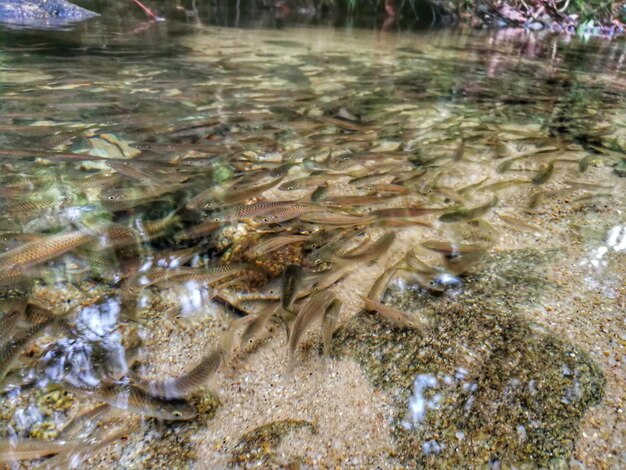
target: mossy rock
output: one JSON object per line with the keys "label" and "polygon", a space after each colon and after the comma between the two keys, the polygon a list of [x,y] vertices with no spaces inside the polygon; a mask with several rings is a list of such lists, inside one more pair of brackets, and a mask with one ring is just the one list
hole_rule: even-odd
{"label": "mossy rock", "polygon": [[386,390],[395,405],[393,434],[396,443],[395,456],[411,468],[445,468],[478,467],[499,462],[505,466],[528,464],[532,466],[548,467],[556,461],[568,461],[576,439],[580,419],[587,408],[602,399],[604,379],[599,367],[581,350],[560,340],[524,318],[520,311],[537,299],[547,284],[537,273],[546,255],[526,251],[495,254],[484,261],[482,270],[466,279],[464,290],[435,298],[421,289],[409,287],[388,292],[386,302],[406,311],[427,311],[435,323],[427,330],[395,328],[371,312],[361,312],[335,335],[337,352],[354,358],[361,365],[375,387]]}
{"label": "mossy rock", "polygon": [[318,429],[311,423],[304,420],[287,419],[273,422],[260,426],[243,435],[232,453],[231,464],[236,466],[253,467],[281,467],[279,468],[292,467],[297,468],[300,466],[298,462],[281,462],[277,454],[277,449],[281,442],[289,433],[302,428],[308,428],[311,432],[316,433]]}

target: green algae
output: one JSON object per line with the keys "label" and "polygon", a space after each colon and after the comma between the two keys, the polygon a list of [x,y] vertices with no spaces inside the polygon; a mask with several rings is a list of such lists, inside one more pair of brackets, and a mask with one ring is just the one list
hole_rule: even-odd
{"label": "green algae", "polygon": [[198,415],[198,419],[209,421],[209,420],[213,419],[217,411],[222,404],[218,396],[214,392],[208,391],[201,395],[195,396],[197,397],[192,397],[191,401],[192,405],[196,408]]}
{"label": "green algae", "polygon": [[363,368],[374,386],[386,390],[394,406],[393,436],[396,444],[395,455],[409,468],[443,468],[478,467],[498,462],[505,467],[525,465],[556,468],[569,460],[578,432],[579,421],[587,408],[602,399],[604,378],[598,366],[581,350],[562,341],[526,319],[523,314],[541,295],[549,285],[541,274],[546,259],[554,255],[525,250],[499,253],[487,257],[480,270],[466,278],[463,291],[435,297],[410,285],[403,289],[391,288],[387,295],[386,303],[406,310],[427,312],[437,321],[429,330],[396,329],[372,313],[361,312],[335,335],[338,354],[353,357]]}
{"label": "green algae", "polygon": [[[317,429],[315,425],[305,420],[287,419],[262,425],[243,435],[233,452],[230,463],[237,466],[277,466],[284,467],[283,463],[279,461],[277,453],[277,448],[285,437],[291,432],[304,428],[308,428],[311,432],[316,433]],[[291,462],[289,466],[299,467],[298,462]]]}

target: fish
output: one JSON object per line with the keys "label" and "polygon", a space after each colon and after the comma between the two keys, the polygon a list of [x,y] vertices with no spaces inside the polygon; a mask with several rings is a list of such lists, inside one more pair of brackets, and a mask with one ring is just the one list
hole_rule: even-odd
{"label": "fish", "polygon": [[343,226],[350,225],[366,225],[374,222],[377,218],[357,215],[351,215],[328,212],[318,212],[310,214],[300,215],[299,220],[305,222],[323,225],[339,225]]}
{"label": "fish", "polygon": [[312,203],[318,203],[324,199],[328,193],[329,187],[326,183],[322,185],[318,186],[310,196],[310,199]]}
{"label": "fish", "polygon": [[345,130],[357,132],[364,132],[368,131],[373,130],[373,127],[367,126],[362,125],[339,118],[329,117],[331,116],[321,116],[317,119],[327,124],[335,126]]}
{"label": "fish", "polygon": [[525,184],[531,184],[533,180],[514,179],[516,180],[511,180],[499,181],[482,187],[477,189],[477,192],[490,191],[496,191],[514,186]]}
{"label": "fish", "polygon": [[143,386],[153,397],[158,397],[167,399],[182,398],[186,396],[190,393],[202,387],[218,370],[224,359],[224,352],[220,349],[215,349],[203,357],[198,364],[184,374],[176,378],[170,378],[163,381],[158,381],[154,380],[146,382]]}
{"label": "fish", "polygon": [[52,316],[45,320],[19,333],[0,347],[0,381],[4,378],[20,352],[27,344],[43,332],[46,328],[50,326],[56,321],[56,317]]}
{"label": "fish", "polygon": [[376,181],[383,179],[389,179],[389,172],[379,172],[381,173],[368,174],[363,176],[359,176],[355,177],[348,181],[349,185],[357,187],[366,187]]}
{"label": "fish", "polygon": [[323,316],[326,310],[335,298],[334,293],[324,290],[315,294],[303,305],[293,323],[289,338],[288,354],[289,360],[289,369],[293,370],[295,359],[295,352],[300,339],[313,320],[318,317]]}
{"label": "fish", "polygon": [[322,291],[330,287],[345,277],[350,273],[354,271],[354,266],[350,263],[336,263],[337,265],[328,271],[318,274],[314,279],[313,288],[313,292],[317,292]]}
{"label": "fish", "polygon": [[377,312],[385,319],[395,326],[402,328],[418,328],[429,325],[426,319],[416,315],[410,315],[407,313],[398,309],[381,303],[365,296],[361,296],[365,303],[365,308],[368,310]]}
{"label": "fish", "polygon": [[144,185],[149,186],[147,187],[157,184],[157,179],[161,180],[164,179],[162,175],[151,174],[142,169],[132,165],[131,163],[126,161],[110,160],[106,164],[113,169],[122,175],[135,180]]}
{"label": "fish", "polygon": [[554,172],[554,161],[550,161],[547,165],[543,166],[537,174],[532,178],[531,182],[535,185],[539,185],[543,184],[548,181]]}
{"label": "fish", "polygon": [[280,207],[267,211],[264,215],[258,216],[252,219],[252,225],[275,224],[291,220],[303,216],[301,215],[319,212],[326,212],[327,209],[321,206],[305,203],[297,202],[291,205]]}
{"label": "fish", "polygon": [[[255,196],[260,195],[274,187],[284,179],[284,176],[280,176],[264,184],[236,189],[230,188],[224,192],[223,197],[216,199],[226,201],[231,204],[249,199]],[[205,201],[211,198],[210,191],[215,192],[212,187],[208,191],[200,194],[189,201],[186,206],[189,209],[194,209],[201,206],[205,209],[210,209],[214,207],[214,204]]]}
{"label": "fish", "polygon": [[214,232],[222,226],[222,222],[218,221],[216,222],[212,218],[201,223],[184,230],[184,231],[178,233],[176,239],[180,241],[186,240],[190,240],[207,236]]}
{"label": "fish", "polygon": [[323,245],[313,251],[305,258],[306,264],[315,266],[319,265],[325,261],[331,260],[334,256],[339,254],[354,240],[365,234],[365,230],[360,230],[356,231],[343,231]]}
{"label": "fish", "polygon": [[278,311],[279,305],[269,305],[253,316],[247,324],[241,336],[241,341],[245,343],[250,341],[256,337],[265,327],[268,321]]}
{"label": "fish", "polygon": [[76,231],[72,232],[64,233],[49,236],[45,238],[26,243],[5,253],[0,254],[0,271],[6,272],[15,269],[21,269],[33,266],[55,258],[91,240],[94,236],[84,231]]}
{"label": "fish", "polygon": [[474,208],[460,208],[443,214],[439,217],[439,221],[446,223],[457,222],[475,219],[482,216],[489,210],[496,205],[498,201],[498,198],[495,194],[491,201],[489,201],[482,205]]}
{"label": "fish", "polygon": [[311,235],[279,235],[270,237],[260,242],[251,249],[251,253],[257,257],[264,256],[271,252],[291,244],[305,242],[311,239]]}
{"label": "fish", "polygon": [[24,283],[30,284],[36,279],[46,277],[52,274],[51,270],[40,268],[12,268],[8,270],[2,270],[0,267],[0,286],[15,286]]}
{"label": "fish", "polygon": [[55,441],[44,439],[22,439],[18,440],[8,439],[0,439],[0,462],[5,463],[9,463],[15,461],[39,459],[62,452],[75,449],[80,445],[80,442]]}
{"label": "fish", "polygon": [[378,258],[387,251],[396,238],[395,232],[388,232],[366,246],[359,248],[357,252],[351,252],[341,256],[335,256],[333,260],[344,262],[366,262],[374,260]]}
{"label": "fish", "polygon": [[508,215],[497,213],[498,218],[499,218],[506,223],[515,227],[523,231],[536,233],[537,232],[542,232],[541,228],[538,227],[518,218],[513,217]]}
{"label": "fish", "polygon": [[367,297],[372,299],[376,301],[380,301],[383,297],[387,288],[388,284],[390,280],[396,273],[400,269],[406,264],[406,260],[407,254],[405,254],[395,263],[389,268],[383,271],[383,273],[379,276],[370,289],[368,293]]}
{"label": "fish", "polygon": [[308,188],[317,186],[339,178],[345,177],[350,175],[337,174],[339,175],[331,174],[323,174],[319,175],[316,175],[299,178],[288,181],[277,187],[281,191],[294,191]]}
{"label": "fish", "polygon": [[564,183],[572,188],[582,190],[592,190],[613,189],[615,186],[610,186],[598,184],[594,184],[581,182],[571,181],[564,181]]}
{"label": "fish", "polygon": [[80,468],[80,465],[90,458],[100,449],[119,439],[126,437],[140,430],[140,426],[136,424],[116,430],[100,437],[101,432],[95,437],[76,442],[76,447],[64,450],[54,457],[44,462],[34,470],[69,468]]}
{"label": "fish", "polygon": [[331,206],[355,206],[377,204],[387,202],[390,198],[395,197],[394,195],[388,196],[384,196],[377,192],[373,193],[369,193],[364,195],[344,196],[334,196],[325,198],[321,203]]}
{"label": "fish", "polygon": [[292,307],[302,283],[304,275],[302,267],[300,265],[290,264],[284,270],[282,279],[281,300],[282,311],[281,316],[287,325],[294,318],[296,314],[292,311]]}
{"label": "fish", "polygon": [[465,138],[461,136],[460,139],[458,146],[456,147],[452,156],[453,161],[458,161],[462,159],[464,155],[465,151],[465,142],[466,144]]}
{"label": "fish", "polygon": [[112,223],[99,229],[97,244],[98,248],[102,250],[107,249],[121,248],[131,245],[137,244],[143,241],[147,241],[147,237],[143,237],[140,232],[132,228],[115,223]]}
{"label": "fish", "polygon": [[22,298],[13,300],[3,301],[0,310],[2,311],[2,315],[0,318],[0,345],[4,344],[5,341],[10,339],[19,327],[19,319],[23,316],[27,303],[27,299]]}
{"label": "fish", "polygon": [[133,384],[122,382],[115,382],[101,385],[97,387],[71,384],[63,382],[60,386],[70,391],[85,394],[110,405],[115,408],[121,409],[147,417],[152,417],[166,421],[184,421],[193,419],[198,414],[190,403],[182,399],[167,399],[151,395],[143,389]]}
{"label": "fish", "polygon": [[452,257],[461,256],[467,253],[482,252],[489,247],[484,244],[464,244],[445,241],[433,240],[428,240],[421,243],[422,246],[428,249],[445,255],[448,257]]}
{"label": "fish", "polygon": [[[237,263],[223,266],[213,266],[205,268],[179,268],[168,276],[167,280],[174,283],[183,283],[193,281],[205,284],[211,284],[221,280],[227,277],[241,273],[242,271],[263,272],[261,268],[255,265],[244,263]],[[161,281],[156,284],[160,285],[164,282]]]}
{"label": "fish", "polygon": [[575,188],[571,187],[565,189],[553,191],[539,191],[534,193],[531,197],[528,206],[529,209],[534,209],[542,204],[543,200],[546,198],[558,197],[569,194],[578,190]]}
{"label": "fish", "polygon": [[332,346],[332,337],[339,319],[342,303],[339,299],[335,298],[332,301],[325,310],[322,318],[321,333],[323,348],[323,357],[326,359],[330,357]]}
{"label": "fish", "polygon": [[409,207],[399,207],[395,208],[389,208],[373,210],[369,212],[369,215],[374,217],[383,219],[394,218],[403,218],[424,217],[422,216],[443,212],[450,209],[442,208],[431,208]]}
{"label": "fish", "polygon": [[248,205],[241,205],[209,216],[210,220],[217,223],[232,222],[243,219],[255,217],[263,215],[275,210],[288,208],[298,204],[298,200],[289,200],[287,201],[264,201]]}
{"label": "fish", "polygon": [[112,411],[112,407],[107,404],[102,404],[81,412],[74,416],[71,421],[62,428],[57,437],[65,440],[69,440],[89,434],[101,419]]}

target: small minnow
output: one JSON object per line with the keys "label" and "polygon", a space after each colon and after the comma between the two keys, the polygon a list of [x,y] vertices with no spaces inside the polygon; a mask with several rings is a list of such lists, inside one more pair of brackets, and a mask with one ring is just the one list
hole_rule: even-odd
{"label": "small minnow", "polygon": [[314,204],[310,204],[297,202],[290,205],[276,208],[272,210],[267,211],[264,215],[256,217],[252,219],[253,224],[264,224],[279,223],[291,220],[306,214],[317,212],[325,212],[326,208]]}
{"label": "small minnow", "polygon": [[241,336],[241,341],[245,343],[248,342],[256,337],[260,331],[262,331],[265,326],[270,318],[277,312],[278,306],[276,305],[269,305],[262,310],[257,314],[254,317],[246,326]]}
{"label": "small minnow", "polygon": [[350,263],[346,263],[321,274],[315,279],[314,288],[315,292],[323,291],[342,279],[350,273],[354,271],[354,266]]}
{"label": "small minnow", "polygon": [[335,297],[333,293],[325,290],[315,294],[303,305],[294,321],[290,334],[288,351],[289,363],[289,370],[293,369],[296,348],[302,335],[314,319],[319,316],[322,316]]}
{"label": "small minnow", "polygon": [[0,255],[0,271],[10,271],[15,268],[23,269],[55,258],[87,242],[92,239],[92,235],[82,231],[75,231],[51,236],[30,242],[24,244]]}
{"label": "small minnow", "polygon": [[243,205],[228,209],[220,213],[210,215],[209,217],[212,222],[225,222],[236,221],[242,219],[260,216],[274,210],[288,208],[298,204],[298,200],[291,200],[287,201],[264,201],[248,205]]}
{"label": "small minnow", "polygon": [[212,233],[219,228],[220,228],[221,224],[219,221],[217,222],[212,219],[209,219],[182,232],[181,232],[177,238],[180,240],[189,240],[206,236]]}
{"label": "small minnow", "polygon": [[543,199],[547,197],[557,197],[561,196],[577,191],[577,189],[572,187],[564,189],[553,191],[539,191],[533,194],[530,199],[528,207],[531,209],[533,209],[537,207],[541,204]]}
{"label": "small minnow", "polygon": [[90,438],[85,442],[77,441],[74,447],[64,450],[57,455],[36,468],[36,470],[47,469],[72,468],[77,468],[84,462],[100,449],[119,439],[127,436],[139,430],[139,425],[132,425],[129,427],[125,427],[109,433],[100,438],[98,433],[98,438]]}
{"label": "small minnow", "polygon": [[384,304],[364,296],[361,296],[365,303],[365,308],[368,310],[374,311],[378,313],[387,320],[397,327],[406,328],[415,328],[425,326],[428,322],[424,319],[417,316],[413,316],[396,308]]}
{"label": "small minnow", "polygon": [[262,269],[252,264],[240,263],[222,266],[215,266],[207,268],[179,268],[173,273],[167,277],[168,282],[181,283],[192,281],[209,284],[219,281],[229,276],[237,274],[243,271],[247,271],[262,272]]}
{"label": "small minnow", "polygon": [[111,160],[107,161],[107,165],[119,173],[127,177],[138,181],[142,184],[149,186],[157,184],[158,180],[156,179],[163,179],[163,175],[157,175],[151,174],[140,168],[134,166],[128,162],[122,161]]}
{"label": "small minnow", "polygon": [[482,187],[478,189],[478,192],[489,191],[497,191],[503,189],[522,184],[530,184],[533,182],[530,180],[515,179],[517,180],[511,180],[499,181]]}
{"label": "small minnow", "polygon": [[102,404],[79,413],[73,417],[71,421],[63,427],[58,436],[63,439],[72,439],[77,437],[84,433],[88,434],[90,430],[89,427],[95,427],[98,421],[102,419],[106,414],[110,413],[112,409],[110,405],[106,404]]}
{"label": "small minnow", "polygon": [[312,252],[307,256],[306,261],[309,265],[318,265],[325,261],[332,259],[332,257],[340,253],[343,249],[347,247],[349,243],[358,237],[364,234],[365,230],[360,230],[353,232],[343,232]]}
{"label": "small minnow", "polygon": [[0,348],[0,380],[3,379],[20,352],[28,343],[44,331],[49,326],[53,324],[57,317],[52,316],[47,319],[29,328],[15,336]]}
{"label": "small minnow", "polygon": [[524,231],[531,232],[539,232],[542,230],[538,227],[517,218],[503,214],[496,214],[501,220],[515,227]]}
{"label": "small minnow", "polygon": [[389,199],[399,196],[394,194],[392,195],[384,196],[377,192],[373,192],[364,195],[344,196],[335,196],[326,198],[322,202],[330,206],[343,206],[350,205],[355,206],[368,205],[387,202]]}
{"label": "small minnow", "polygon": [[323,355],[326,360],[329,356],[330,358],[332,343],[332,336],[335,330],[336,325],[338,322],[341,309],[342,303],[339,299],[335,298],[325,310],[323,315],[321,329],[321,333],[323,348]]}
{"label": "small minnow", "polygon": [[394,241],[395,239],[395,233],[391,232],[381,236],[376,240],[364,247],[359,249],[356,253],[351,253],[341,256],[336,256],[335,259],[339,261],[360,262],[368,262],[376,259],[386,252]]}
{"label": "small minnow", "polygon": [[[230,189],[224,192],[223,199],[230,204],[233,204],[253,197],[261,194],[277,185],[284,177],[280,175],[279,177],[260,185],[235,189]],[[186,207],[190,209],[196,208],[202,205],[203,202],[210,198],[210,194],[201,193],[201,194],[195,197],[187,203]],[[213,207],[212,203],[208,202],[203,205],[204,209],[209,209]]]}
{"label": "small minnow", "polygon": [[292,314],[291,310],[297,294],[302,282],[304,275],[302,267],[294,264],[290,264],[285,268],[282,279],[282,289],[281,304],[284,311]]}
{"label": "small minnow", "polygon": [[592,190],[613,189],[615,186],[610,186],[597,184],[593,184],[573,181],[564,181],[564,183],[572,188],[583,190]]}
{"label": "small minnow", "polygon": [[532,179],[532,183],[536,185],[541,185],[548,181],[554,172],[554,161],[551,161],[540,170]]}
{"label": "small minnow", "polygon": [[117,382],[112,384],[106,384],[99,387],[80,386],[64,383],[62,387],[74,392],[87,394],[114,407],[136,413],[143,416],[152,417],[168,421],[191,420],[197,415],[196,411],[187,401],[180,399],[169,399],[153,396],[139,387],[128,383]]}
{"label": "small minnow", "polygon": [[326,123],[349,131],[362,132],[368,131],[372,129],[371,127],[358,124],[343,119],[326,116],[322,116],[318,118],[318,119]]}
{"label": "small minnow", "polygon": [[296,243],[301,243],[311,239],[310,235],[286,235],[280,236],[271,237],[258,243],[251,251],[256,256],[263,256],[284,246]]}
{"label": "small minnow", "polygon": [[25,310],[27,304],[27,300],[23,298],[23,299],[12,300],[4,302],[1,308],[3,312],[2,317],[0,317],[0,344],[2,344],[11,337],[18,328],[19,324],[19,320],[22,316]]}
{"label": "small minnow", "polygon": [[370,211],[368,215],[379,218],[407,218],[420,217],[431,214],[442,212],[448,210],[444,208],[431,208],[409,207],[403,208],[402,206],[397,208],[387,208]]}
{"label": "small minnow", "polygon": [[367,296],[367,297],[376,301],[380,301],[383,297],[388,285],[390,280],[402,266],[406,264],[406,253],[401,259],[389,268],[387,269],[380,275],[372,286]]}
{"label": "small minnow", "polygon": [[181,398],[203,386],[218,370],[223,361],[224,353],[221,349],[216,349],[202,358],[199,363],[186,373],[176,378],[170,378],[163,381],[152,380],[147,382],[144,387],[153,396],[168,399]]}
{"label": "small minnow", "polygon": [[309,187],[318,186],[329,181],[333,179],[341,178],[350,175],[332,175],[322,174],[320,175],[316,175],[299,178],[286,182],[277,187],[281,191],[292,191],[309,188]]}
{"label": "small minnow", "polygon": [[323,225],[366,225],[376,220],[374,217],[357,216],[353,215],[341,214],[330,212],[316,212],[318,213],[305,214],[300,217],[300,221]]}
{"label": "small minnow", "polygon": [[316,203],[317,203],[323,200],[326,196],[328,192],[329,186],[327,185],[319,185],[315,190],[310,196],[310,198],[311,202]]}
{"label": "small minnow", "polygon": [[465,208],[457,209],[451,212],[445,213],[439,217],[439,221],[447,223],[452,222],[456,222],[473,219],[477,218],[485,214],[486,212],[497,204],[498,200],[497,196],[494,195],[493,199],[482,205],[474,208]]}
{"label": "small minnow", "polygon": [[119,224],[113,223],[101,229],[98,238],[98,247],[101,249],[107,249],[120,248],[135,244],[143,241],[147,241],[147,237],[143,236],[140,232],[132,228],[123,226]]}
{"label": "small minnow", "polygon": [[488,247],[481,244],[463,244],[434,240],[428,240],[421,243],[427,249],[438,252],[450,257],[460,256],[466,253],[471,253],[479,251],[482,252]]}
{"label": "small minnow", "polygon": [[465,150],[465,140],[462,136],[459,143],[454,152],[452,156],[453,161],[457,161],[461,160],[464,154]]}
{"label": "small minnow", "polygon": [[57,454],[61,452],[77,448],[81,444],[78,442],[54,441],[42,439],[25,439],[14,441],[10,439],[2,439],[0,442],[0,462],[6,463],[14,461],[39,459],[48,456]]}

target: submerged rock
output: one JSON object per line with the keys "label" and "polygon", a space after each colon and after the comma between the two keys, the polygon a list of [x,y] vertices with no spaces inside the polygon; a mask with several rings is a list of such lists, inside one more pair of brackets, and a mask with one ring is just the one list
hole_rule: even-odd
{"label": "submerged rock", "polygon": [[424,311],[436,321],[429,330],[395,328],[370,312],[360,312],[336,336],[337,349],[342,354],[354,357],[364,369],[375,386],[386,390],[394,403],[394,436],[397,447],[395,456],[413,468],[451,468],[500,464],[504,468],[526,464],[551,467],[555,460],[567,462],[573,449],[580,419],[587,408],[601,399],[605,380],[600,370],[584,352],[562,341],[523,317],[521,310],[545,290],[546,280],[535,274],[542,260],[538,253],[523,251],[495,254],[484,263],[481,271],[465,280],[464,290],[436,297],[417,287],[392,288],[385,302],[408,311]]}
{"label": "submerged rock", "polygon": [[230,463],[236,467],[243,467],[247,468],[251,467],[270,466],[275,467],[296,468],[300,467],[299,462],[281,462],[277,454],[277,449],[281,442],[289,433],[302,428],[306,428],[313,433],[317,432],[316,426],[309,422],[302,420],[288,419],[273,422],[260,426],[243,435],[234,450],[232,458]]}
{"label": "submerged rock", "polygon": [[0,21],[7,22],[24,23],[54,20],[80,21],[99,15],[96,13],[73,4],[65,0],[0,0]]}

